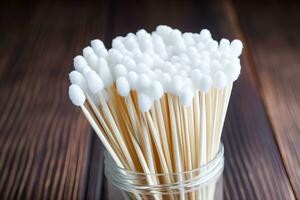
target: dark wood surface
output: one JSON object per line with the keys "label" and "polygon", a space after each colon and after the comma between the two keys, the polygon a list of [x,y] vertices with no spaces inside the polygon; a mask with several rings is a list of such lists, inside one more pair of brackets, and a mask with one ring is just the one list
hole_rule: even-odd
{"label": "dark wood surface", "polygon": [[275,1],[243,2],[236,0],[217,0],[201,2],[194,0],[176,1],[172,0],[164,1],[158,0],[138,1],[106,0],[108,1],[84,2],[22,2],[2,3],[0,9],[0,199],[119,199],[119,195],[110,189],[103,172],[103,147],[78,109],[70,104],[67,95],[68,82],[67,76],[72,64],[72,57],[80,53],[82,48],[87,45],[91,39],[100,38],[108,45],[113,37],[144,28],[150,31],[160,24],[167,24],[185,31],[197,32],[203,28],[209,28],[216,39],[224,37],[231,39],[238,38],[244,42],[245,46],[242,58],[242,74],[234,86],[222,138],[225,145],[224,199],[293,199],[300,198],[300,77],[300,3],[291,1]]}

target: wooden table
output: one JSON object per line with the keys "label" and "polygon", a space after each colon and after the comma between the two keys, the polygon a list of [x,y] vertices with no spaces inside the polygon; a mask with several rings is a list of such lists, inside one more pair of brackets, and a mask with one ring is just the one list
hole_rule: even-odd
{"label": "wooden table", "polygon": [[300,3],[295,1],[253,1],[243,2],[236,0],[216,0],[205,2],[188,0],[182,1],[170,0],[126,1],[118,0],[109,1],[104,0],[92,3],[75,1],[55,2],[39,2],[28,4],[16,1],[1,3],[0,12],[0,199],[112,199],[114,193],[107,189],[107,182],[103,174],[103,148],[79,110],[72,106],[68,99],[67,90],[69,84],[67,76],[72,67],[72,57],[81,53],[81,49],[87,45],[91,39],[100,38],[109,46],[113,37],[144,28],[151,31],[159,24],[165,24],[187,31],[197,32],[204,28],[209,28],[215,38],[225,37],[230,39],[239,38],[244,42],[245,46],[242,58],[242,73],[239,80],[235,83],[223,133],[223,141],[225,145],[226,162],[224,176],[224,199],[291,199],[300,198],[300,39]]}

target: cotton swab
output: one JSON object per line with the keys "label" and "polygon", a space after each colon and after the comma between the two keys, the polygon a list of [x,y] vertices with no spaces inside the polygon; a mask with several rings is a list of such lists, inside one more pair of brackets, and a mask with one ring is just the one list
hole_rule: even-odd
{"label": "cotton swab", "polygon": [[124,167],[124,166],[120,161],[108,142],[104,136],[104,135],[100,129],[99,128],[92,116],[88,110],[85,106],[84,103],[86,99],[84,94],[80,87],[74,84],[72,84],[69,88],[69,95],[71,100],[74,105],[79,106],[80,106],[84,114],[96,132],[99,138],[100,138],[104,145],[112,156],[112,157],[119,167]]}
{"label": "cotton swab", "polygon": [[[134,34],[130,33],[123,37],[119,36],[113,39],[111,50],[106,49],[102,41],[97,39],[91,41],[91,45],[83,49],[82,54],[75,57],[73,61],[75,71],[70,72],[69,77],[72,84],[69,89],[69,95],[73,104],[81,107],[84,114],[118,166],[135,172],[150,173],[147,177],[147,184],[152,185],[178,183],[182,184],[185,180],[193,178],[199,174],[188,173],[184,176],[180,173],[198,168],[206,164],[213,159],[219,148],[221,134],[226,114],[233,83],[239,76],[241,67],[239,58],[243,47],[241,41],[223,39],[219,42],[213,40],[210,32],[206,29],[201,30],[200,33],[183,33],[177,29],[173,29],[164,25],[159,25],[154,32],[150,33],[143,29]],[[187,199],[212,198],[214,187],[209,187],[209,189],[185,195],[185,188],[179,188],[179,199]],[[155,177],[156,173],[170,174],[161,178]],[[163,198],[159,195],[154,195],[155,200]],[[179,173],[176,179],[170,173]]]}

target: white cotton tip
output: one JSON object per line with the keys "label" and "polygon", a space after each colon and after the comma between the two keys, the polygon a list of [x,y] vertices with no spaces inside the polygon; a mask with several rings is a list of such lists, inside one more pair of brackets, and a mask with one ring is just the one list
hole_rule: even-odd
{"label": "white cotton tip", "polygon": [[127,74],[127,78],[131,88],[134,89],[136,89],[137,85],[138,75],[135,71],[131,71]]}
{"label": "white cotton tip", "polygon": [[196,33],[193,33],[192,35],[193,39],[195,42],[195,44],[201,42],[201,39],[200,34]]}
{"label": "white cotton tip", "polygon": [[85,57],[89,66],[93,69],[96,69],[98,58],[95,53],[92,53],[90,54]]}
{"label": "white cotton tip", "polygon": [[184,106],[191,106],[193,101],[194,94],[190,88],[182,88],[181,92],[180,90],[179,98],[181,102]]}
{"label": "white cotton tip", "polygon": [[196,87],[197,88],[199,87],[201,78],[203,74],[201,72],[199,69],[194,69],[193,71],[192,69],[190,76],[193,83]]}
{"label": "white cotton tip", "polygon": [[170,88],[171,92],[177,95],[179,94],[183,86],[183,80],[181,76],[177,75],[172,79],[172,82],[170,86]]}
{"label": "white cotton tip", "polygon": [[141,38],[143,35],[147,34],[147,31],[145,29],[141,29],[137,31],[136,34],[137,38]]}
{"label": "white cotton tip", "polygon": [[154,50],[157,54],[160,57],[164,59],[167,59],[168,56],[165,47],[166,49],[166,47],[163,40],[162,41],[161,35],[160,37],[157,33],[153,32],[152,35],[153,46]]}
{"label": "white cotton tip", "polygon": [[166,46],[166,51],[169,57],[171,57],[174,53],[175,55],[175,51],[176,51],[174,46],[173,45],[171,46]]}
{"label": "white cotton tip", "polygon": [[160,35],[156,34],[158,33],[153,32],[151,36],[152,36],[152,41],[155,47],[159,47],[159,46],[163,48],[165,48],[165,45],[163,40]]}
{"label": "white cotton tip", "polygon": [[85,67],[87,67],[87,63],[84,57],[80,55],[79,55],[77,56],[73,59],[73,61],[74,67],[76,71],[82,72]]}
{"label": "white cotton tip", "polygon": [[191,33],[185,33],[182,35],[185,45],[188,46],[194,46],[195,44],[195,42],[193,38],[193,34]]}
{"label": "white cotton tip", "polygon": [[213,76],[213,85],[215,88],[220,89],[224,87],[227,83],[227,79],[225,74],[223,74],[225,73],[221,71],[217,71]]}
{"label": "white cotton tip", "polygon": [[143,63],[139,63],[138,65],[137,63],[137,66],[135,70],[138,74],[146,74],[150,71],[152,70],[147,66],[147,65]]}
{"label": "white cotton tip", "polygon": [[170,41],[174,44],[179,40],[182,40],[182,33],[177,29],[173,29],[175,30],[170,31],[169,36]]}
{"label": "white cotton tip", "polygon": [[101,58],[99,58],[98,61],[97,65],[98,67],[97,71],[105,86],[109,86],[113,83],[113,79],[108,65],[105,59]]}
{"label": "white cotton tip", "polygon": [[86,79],[88,87],[92,93],[99,93],[104,87],[103,81],[100,78],[96,72],[91,70],[92,71],[89,71],[86,75]]}
{"label": "white cotton tip", "polygon": [[139,76],[137,82],[137,89],[140,91],[144,91],[148,89],[151,83],[151,81],[147,75],[143,74],[142,74],[140,75]]}
{"label": "white cotton tip", "polygon": [[205,61],[209,61],[210,59],[210,55],[209,51],[205,50],[204,49],[201,53],[201,59]]}
{"label": "white cotton tip", "polygon": [[123,38],[119,36],[119,37],[114,38],[112,41],[112,48],[119,49],[125,47],[125,46],[122,40],[123,40]]}
{"label": "white cotton tip", "polygon": [[171,31],[169,35],[169,40],[174,46],[173,53],[178,53],[176,54],[181,53],[186,51],[186,47],[183,38],[182,40],[182,35],[180,31],[176,29],[172,31]]}
{"label": "white cotton tip", "polygon": [[230,48],[232,52],[235,56],[240,56],[242,52],[243,46],[242,42],[239,40],[236,39],[232,41],[230,47]]}
{"label": "white cotton tip", "polygon": [[100,40],[99,39],[95,39],[91,41],[91,45],[93,49],[96,49],[105,48],[105,47],[104,43]]}
{"label": "white cotton tip", "polygon": [[201,61],[197,67],[198,67],[198,69],[202,72],[200,73],[209,74],[211,73],[210,63],[208,62],[206,62],[202,61],[202,63]]}
{"label": "white cotton tip", "polygon": [[159,25],[158,27],[157,25],[156,31],[162,38],[166,43],[169,39],[169,35],[172,30],[173,29],[165,25]]}
{"label": "white cotton tip", "polygon": [[171,62],[174,63],[178,63],[180,61],[180,57],[178,56],[172,56],[171,58]]}
{"label": "white cotton tip", "polygon": [[152,32],[151,35],[153,44],[159,43],[163,43],[163,41],[160,35],[156,32]]}
{"label": "white cotton tip", "polygon": [[147,32],[143,33],[145,34],[139,35],[138,41],[140,42],[144,40],[148,40],[151,41],[151,39],[152,41],[151,34]]}
{"label": "white cotton tip", "polygon": [[215,52],[211,52],[211,56],[214,60],[215,59],[219,60],[221,58],[221,54],[220,51],[213,51]]}
{"label": "white cotton tip", "polygon": [[77,85],[85,91],[87,90],[87,85],[83,75],[77,71],[71,71],[73,72],[69,73],[69,77],[71,84],[75,84]]}
{"label": "white cotton tip", "polygon": [[95,39],[91,41],[91,45],[93,50],[97,56],[102,57],[104,57],[107,53],[107,51],[104,44],[101,40],[97,39]]}
{"label": "white cotton tip", "polygon": [[239,77],[241,68],[239,61],[238,63],[229,63],[226,65],[224,73],[225,73],[228,79],[228,81],[234,82],[232,81],[234,81]]}
{"label": "white cotton tip", "polygon": [[148,66],[151,68],[152,68],[153,64],[153,60],[151,56],[147,54],[143,54],[143,62]]}
{"label": "white cotton tip", "polygon": [[180,57],[180,61],[179,62],[184,65],[190,64],[191,61],[189,57],[185,54],[182,54],[178,57]]}
{"label": "white cotton tip", "polygon": [[125,47],[126,46],[122,47],[120,46],[119,48],[115,48],[118,50],[119,50],[119,51],[123,56],[127,56],[132,57],[133,55],[132,51],[128,51]]}
{"label": "white cotton tip", "polygon": [[156,68],[162,68],[162,66],[164,63],[163,59],[161,58],[156,54],[155,54],[151,56],[153,60],[153,66]]}
{"label": "white cotton tip", "polygon": [[155,52],[153,48],[149,49],[147,49],[144,53],[151,56],[151,55],[155,54]]}
{"label": "white cotton tip", "polygon": [[205,74],[203,74],[200,78],[199,82],[198,89],[203,92],[206,92],[211,88],[212,84],[212,80],[210,76]]}
{"label": "white cotton tip", "polygon": [[[154,72],[156,75],[157,76],[159,76],[163,73],[161,69],[160,68],[156,68],[154,71]],[[157,77],[157,78],[158,78],[159,77]]]}
{"label": "white cotton tip", "polygon": [[168,54],[165,48],[163,47],[157,47],[157,45],[155,51],[160,58],[164,60],[168,59]]}
{"label": "white cotton tip", "polygon": [[230,41],[227,39],[222,38],[220,42],[219,47],[220,51],[224,52],[229,50],[230,46]]}
{"label": "white cotton tip", "polygon": [[159,78],[165,92],[169,92],[171,87],[170,85],[171,85],[172,80],[171,76],[167,73],[162,73]]}
{"label": "white cotton tip", "polygon": [[134,70],[136,67],[136,63],[132,58],[128,56],[124,56],[122,59],[122,63],[126,68],[128,70]]}
{"label": "white cotton tip", "polygon": [[86,98],[82,90],[78,85],[72,84],[69,88],[69,97],[72,103],[77,106],[82,106],[84,103]]}
{"label": "white cotton tip", "polygon": [[151,97],[156,100],[160,99],[163,95],[164,92],[162,84],[158,81],[152,81],[149,89],[149,93],[150,97]]}
{"label": "white cotton tip", "polygon": [[188,56],[192,59],[199,57],[199,54],[197,48],[193,46],[192,46],[190,47],[189,47],[187,52]]}
{"label": "white cotton tip", "polygon": [[210,40],[212,37],[210,31],[207,29],[202,29],[200,33],[200,40],[205,41]]}
{"label": "white cotton tip", "polygon": [[150,70],[150,71],[146,73],[150,79],[150,80],[154,80],[153,81],[157,79],[157,75],[154,71]]}
{"label": "white cotton tip", "polygon": [[184,41],[183,42],[182,38],[179,40],[177,40],[174,47],[175,47],[173,52],[177,54],[179,54],[185,52],[187,48],[186,47]]}
{"label": "white cotton tip", "polygon": [[102,57],[106,59],[108,58],[108,53],[107,49],[98,49],[96,53],[97,53],[98,57]]}
{"label": "white cotton tip", "polygon": [[137,43],[136,36],[134,35],[129,35],[124,38],[124,43],[126,47],[128,50],[132,50],[136,48],[139,48],[139,44]]}
{"label": "white cotton tip", "polygon": [[82,72],[83,76],[85,77],[88,73],[89,72],[93,70],[91,68],[87,66],[87,67],[84,68]]}
{"label": "white cotton tip", "polygon": [[117,90],[121,96],[128,96],[128,95],[130,91],[130,87],[129,83],[125,77],[119,77],[118,79],[117,77],[116,84]]}
{"label": "white cotton tip", "polygon": [[116,77],[126,76],[127,74],[127,70],[124,65],[120,64],[117,64],[114,69],[115,74],[115,78]]}
{"label": "white cotton tip", "polygon": [[93,49],[89,46],[87,48],[86,46],[83,50],[83,56],[86,58],[88,55],[93,54],[94,54],[94,53]]}
{"label": "white cotton tip", "polygon": [[208,46],[208,50],[211,52],[217,51],[219,46],[217,41],[213,40],[214,41],[209,42]]}
{"label": "white cotton tip", "polygon": [[166,72],[170,74],[171,75],[173,75],[177,73],[177,70],[175,65],[170,62],[165,62],[164,66],[163,67],[164,72]]}
{"label": "white cotton tip", "polygon": [[117,64],[121,63],[123,56],[118,50],[114,49],[110,49],[108,52],[108,60],[111,65]]}
{"label": "white cotton tip", "polygon": [[144,112],[148,112],[151,108],[152,104],[152,102],[151,98],[143,93],[138,93],[138,104],[140,111]]}
{"label": "white cotton tip", "polygon": [[216,60],[212,60],[210,63],[211,72],[212,70],[214,72],[222,69],[223,65],[221,65],[219,61]]}
{"label": "white cotton tip", "polygon": [[188,87],[190,89],[194,91],[195,87],[194,88],[193,82],[190,77],[186,77],[182,78],[184,79],[184,87]]}
{"label": "white cotton tip", "polygon": [[151,34],[147,34],[143,35],[139,41],[139,45],[142,52],[144,52],[150,49],[153,49],[153,45],[151,36],[149,35]]}
{"label": "white cotton tip", "polygon": [[100,67],[109,67],[107,61],[103,58],[98,58],[97,62],[97,66]]}
{"label": "white cotton tip", "polygon": [[188,72],[185,70],[181,70],[178,72],[178,76],[179,74],[180,76],[185,78],[188,77]]}
{"label": "white cotton tip", "polygon": [[133,57],[134,61],[138,64],[139,63],[143,63],[143,53],[141,53],[141,52],[137,50],[136,52],[135,50]]}
{"label": "white cotton tip", "polygon": [[196,47],[197,51],[201,53],[202,51],[206,50],[206,47],[203,42],[198,42],[200,43],[197,43]]}

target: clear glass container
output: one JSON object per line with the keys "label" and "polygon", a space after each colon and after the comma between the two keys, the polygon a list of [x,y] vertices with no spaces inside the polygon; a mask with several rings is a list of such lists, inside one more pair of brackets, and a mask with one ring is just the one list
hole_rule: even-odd
{"label": "clear glass container", "polygon": [[[163,199],[178,200],[176,199],[185,200],[219,200],[223,199],[223,186],[222,175],[224,167],[224,149],[223,144],[221,144],[217,154],[211,161],[197,169],[180,173],[164,174],[148,174],[131,171],[118,167],[107,152],[105,155],[105,173],[110,185],[109,187],[114,186],[123,194],[124,199],[150,199],[159,200]],[[172,180],[172,182],[167,183],[167,178]],[[150,181],[153,184],[149,184]]]}

